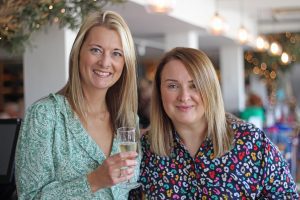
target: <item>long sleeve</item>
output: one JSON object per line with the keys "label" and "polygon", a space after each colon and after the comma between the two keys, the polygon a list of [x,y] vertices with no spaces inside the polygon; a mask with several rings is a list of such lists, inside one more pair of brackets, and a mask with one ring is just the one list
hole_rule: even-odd
{"label": "long sleeve", "polygon": [[283,158],[280,152],[268,138],[267,139],[263,133],[264,139],[264,154],[263,152],[265,167],[264,165],[263,186],[262,195],[271,199],[298,199],[299,197],[296,191],[296,186],[290,173],[289,168],[287,162]]}
{"label": "long sleeve", "polygon": [[[55,168],[56,164],[52,153],[57,147],[53,145],[55,138],[54,132],[55,130],[56,117],[55,108],[46,104],[41,103],[37,103],[29,109],[25,117],[21,130],[16,149],[16,181],[18,197],[20,200],[25,199],[27,200],[32,199],[71,199],[75,197],[78,199],[92,199],[93,196],[88,185],[86,175],[80,175],[70,180],[62,180],[57,178]],[[67,169],[65,173],[69,173]]]}

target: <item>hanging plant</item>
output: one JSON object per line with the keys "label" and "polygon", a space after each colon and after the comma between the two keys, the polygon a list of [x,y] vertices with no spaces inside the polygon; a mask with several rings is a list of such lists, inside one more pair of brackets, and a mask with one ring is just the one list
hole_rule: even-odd
{"label": "hanging plant", "polygon": [[11,53],[19,53],[24,51],[25,47],[29,42],[30,35],[45,25],[56,23],[61,27],[66,27],[73,30],[78,28],[83,18],[90,12],[95,10],[99,11],[106,5],[109,3],[113,4],[126,2],[126,0],[4,0],[0,2],[0,47]]}

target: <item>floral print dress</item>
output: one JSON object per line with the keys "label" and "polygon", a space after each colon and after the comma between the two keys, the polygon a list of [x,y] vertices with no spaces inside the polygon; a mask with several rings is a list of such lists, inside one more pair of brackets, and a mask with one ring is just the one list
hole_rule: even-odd
{"label": "floral print dress", "polygon": [[200,147],[195,157],[191,157],[181,140],[178,134],[174,131],[174,143],[175,145],[170,157],[163,157],[156,155],[151,152],[147,134],[143,135],[142,142],[143,157],[141,165],[140,178],[142,185],[142,190],[147,199],[178,199],[182,200],[187,199],[259,199],[299,199],[295,184],[290,174],[288,166],[286,162],[279,151],[266,136],[264,132],[249,123],[231,118],[228,120],[232,129],[235,133],[232,149],[219,158],[214,158],[213,145],[211,139],[207,138]]}

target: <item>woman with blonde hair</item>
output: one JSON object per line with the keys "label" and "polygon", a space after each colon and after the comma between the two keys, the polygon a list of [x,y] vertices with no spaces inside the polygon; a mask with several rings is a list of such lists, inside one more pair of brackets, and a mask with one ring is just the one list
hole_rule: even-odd
{"label": "woman with blonde hair", "polygon": [[133,177],[137,179],[139,165],[136,152],[119,153],[119,149],[116,137],[116,128],[124,126],[137,127],[137,95],[136,72],[136,60],[133,40],[129,29],[123,18],[117,13],[109,11],[91,13],[83,23],[74,42],[70,55],[69,66],[69,78],[67,84],[58,92],[36,102],[28,108],[21,130],[16,149],[16,181],[18,197],[20,200],[25,199],[117,199],[122,200],[127,198],[130,188],[124,189],[120,187],[121,183]]}
{"label": "woman with blonde hair", "polygon": [[266,136],[263,131],[251,124],[238,119],[232,115],[225,113],[219,81],[214,68],[208,57],[202,51],[190,48],[177,47],[166,53],[158,65],[154,81],[151,103],[150,129],[142,138],[142,149],[143,153],[139,179],[142,184],[142,190],[147,199],[258,199],[262,198],[275,199],[298,199],[296,187],[286,162],[278,150]]}

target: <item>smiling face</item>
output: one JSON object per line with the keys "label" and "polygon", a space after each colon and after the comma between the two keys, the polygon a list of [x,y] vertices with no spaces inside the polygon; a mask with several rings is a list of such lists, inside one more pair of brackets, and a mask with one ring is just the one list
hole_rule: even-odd
{"label": "smiling face", "polygon": [[166,63],[161,73],[161,96],[164,109],[168,116],[172,121],[175,127],[180,126],[198,126],[204,119],[204,109],[202,100],[199,91],[196,87],[193,80],[188,72],[186,68],[181,61],[174,59]]}
{"label": "smiling face", "polygon": [[94,92],[99,90],[103,90],[107,91],[111,86],[115,84],[120,77],[125,63],[124,54],[121,41],[119,34],[115,31],[102,26],[94,26],[88,33],[82,45],[80,52],[80,58],[79,63],[80,75],[82,83],[83,89],[86,92]]}

